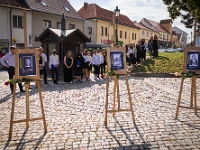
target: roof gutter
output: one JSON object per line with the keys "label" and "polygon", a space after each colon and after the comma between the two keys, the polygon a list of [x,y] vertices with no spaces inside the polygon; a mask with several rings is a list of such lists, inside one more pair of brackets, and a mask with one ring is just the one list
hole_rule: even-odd
{"label": "roof gutter", "polygon": [[[62,15],[51,13],[41,11],[33,9],[30,9],[33,11],[42,13],[47,14],[58,16],[62,16]],[[66,16],[65,17],[79,20],[86,20],[82,18],[78,18]]]}
{"label": "roof gutter", "polygon": [[17,9],[24,10],[24,9],[28,11],[32,10],[31,9],[25,8],[14,6],[2,4],[0,4],[0,6],[5,7],[7,7]]}

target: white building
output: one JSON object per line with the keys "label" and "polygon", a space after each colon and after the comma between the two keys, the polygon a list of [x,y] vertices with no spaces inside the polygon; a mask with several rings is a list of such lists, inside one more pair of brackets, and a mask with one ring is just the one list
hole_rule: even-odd
{"label": "white building", "polygon": [[173,30],[176,34],[178,38],[179,43],[179,47],[181,47],[185,48],[187,44],[187,38],[188,34],[177,27],[176,26],[172,28],[172,32]]}

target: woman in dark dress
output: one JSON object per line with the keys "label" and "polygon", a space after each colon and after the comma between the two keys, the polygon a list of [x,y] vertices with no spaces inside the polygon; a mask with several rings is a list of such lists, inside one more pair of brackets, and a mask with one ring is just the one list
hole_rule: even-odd
{"label": "woman in dark dress", "polygon": [[137,60],[137,64],[141,62],[142,54],[142,50],[141,41],[138,41],[138,44],[136,45],[137,57],[136,62]]}
{"label": "woman in dark dress", "polygon": [[77,77],[78,81],[81,81],[81,77],[83,76],[83,69],[84,63],[84,59],[80,53],[78,53],[76,58],[75,61],[75,76]]}
{"label": "woman in dark dress", "polygon": [[72,83],[73,81],[72,69],[73,63],[73,59],[71,55],[71,51],[68,51],[65,57],[64,58],[64,82],[68,82]]}
{"label": "woman in dark dress", "polygon": [[156,34],[154,36],[152,48],[153,48],[153,57],[157,57],[158,55],[158,38]]}
{"label": "woman in dark dress", "polygon": [[149,41],[148,42],[148,48],[150,57],[154,56],[153,55],[153,47],[152,49],[153,41],[153,36],[151,36]]}

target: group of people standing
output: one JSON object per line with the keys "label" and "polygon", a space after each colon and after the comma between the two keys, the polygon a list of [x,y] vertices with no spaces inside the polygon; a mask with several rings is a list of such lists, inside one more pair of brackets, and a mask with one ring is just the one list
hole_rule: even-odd
{"label": "group of people standing", "polygon": [[130,65],[134,65],[138,64],[146,59],[146,49],[148,48],[150,56],[153,57],[157,57],[158,55],[158,40],[157,35],[155,35],[153,36],[155,37],[151,36],[149,41],[147,42],[149,43],[145,42],[145,39],[143,39],[139,40],[137,44],[134,43],[129,45],[125,45],[126,53],[127,58],[126,56],[126,58],[129,65],[130,67]]}
{"label": "group of people standing", "polygon": [[[97,79],[101,77],[98,75],[105,73],[106,57],[105,52],[104,50],[100,50],[98,53],[96,49],[95,51],[94,49],[93,54],[91,57],[91,52],[86,49],[82,52],[84,53],[77,53],[75,59],[73,59],[71,51],[68,51],[64,58],[63,73],[64,71],[64,82],[67,82],[72,83],[73,81],[73,76],[77,76],[76,77],[79,82],[83,81],[81,80],[86,80],[86,81],[90,79],[90,73],[92,70],[93,67],[94,69],[94,74],[96,75]],[[73,65],[74,67],[74,75],[73,74]]]}

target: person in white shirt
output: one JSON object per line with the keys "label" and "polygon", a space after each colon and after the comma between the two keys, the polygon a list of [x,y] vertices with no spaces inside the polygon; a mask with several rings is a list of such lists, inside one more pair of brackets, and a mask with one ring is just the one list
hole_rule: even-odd
{"label": "person in white shirt", "polygon": [[[15,48],[16,50],[15,46],[11,46],[10,48],[10,52],[3,56],[0,60],[1,64],[6,67],[7,71],[9,75],[9,79],[13,79],[13,77],[15,74]],[[25,92],[23,89],[23,87],[21,83],[18,83],[19,89],[20,87],[20,92]],[[11,93],[13,93],[13,85],[11,82],[10,85]]]}
{"label": "person in white shirt", "polygon": [[100,65],[100,57],[96,50],[94,50],[94,53],[92,57],[93,59],[93,65],[95,72],[95,76],[96,74],[97,78],[99,78],[99,74],[100,70],[99,71]]}
{"label": "person in white shirt", "polygon": [[105,72],[104,68],[105,70],[104,59],[103,50],[100,50],[99,54],[100,60],[100,72],[102,76],[104,74],[102,73],[106,73]]}
{"label": "person in white shirt", "polygon": [[91,56],[91,52],[89,51],[88,50],[86,59],[87,67],[87,71],[88,69],[87,74],[88,72],[86,80],[89,80],[90,74],[90,73],[92,69],[93,58]]}
{"label": "person in white shirt", "polygon": [[[60,56],[56,55],[56,52],[55,48],[52,52],[52,55],[50,56],[49,63],[49,67],[51,71],[53,83],[56,84],[58,84],[57,80],[58,82],[58,69],[59,61],[59,57]],[[56,78],[54,78],[54,72],[56,74]]]}
{"label": "person in white shirt", "polygon": [[41,74],[44,74],[44,84],[48,84],[47,81],[47,73],[45,67],[46,62],[47,64],[47,57],[43,52],[43,48],[42,47],[38,47],[40,48],[38,49],[41,57],[42,57],[42,65]]}
{"label": "person in white shirt", "polygon": [[82,56],[84,59],[83,70],[84,76],[87,80],[88,73],[87,66],[87,49],[84,49],[83,54],[82,52]]}

